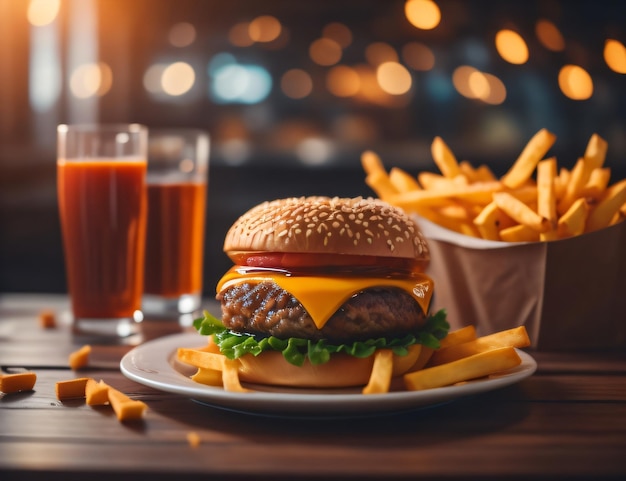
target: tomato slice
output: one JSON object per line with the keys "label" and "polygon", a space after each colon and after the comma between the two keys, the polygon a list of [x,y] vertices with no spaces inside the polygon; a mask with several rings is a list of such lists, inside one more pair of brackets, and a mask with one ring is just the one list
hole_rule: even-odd
{"label": "tomato slice", "polygon": [[237,265],[253,267],[286,269],[293,271],[309,270],[313,269],[322,271],[335,270],[344,271],[357,270],[408,271],[412,272],[421,271],[425,268],[427,262],[407,259],[371,256],[328,254],[286,253],[265,252],[239,252],[228,254]]}

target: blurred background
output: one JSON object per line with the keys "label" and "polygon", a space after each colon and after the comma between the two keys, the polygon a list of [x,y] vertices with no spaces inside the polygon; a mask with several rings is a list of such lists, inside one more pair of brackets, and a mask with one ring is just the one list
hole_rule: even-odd
{"label": "blurred background", "polygon": [[626,177],[626,2],[619,0],[300,0],[0,0],[0,292],[66,292],[61,240],[56,201],[56,124],[86,122],[140,122],[152,127],[199,127],[207,130],[212,138],[204,270],[206,296],[213,296],[216,281],[230,265],[221,248],[225,231],[240,214],[260,201],[294,195],[315,194],[349,196],[374,194],[365,184],[359,156],[366,149],[377,151],[388,169],[396,165],[412,173],[436,169],[429,151],[433,136],[441,136],[459,158],[488,165],[500,175],[513,163],[532,134],[544,127],[558,135],[553,150],[560,166],[571,168],[595,131],[609,142],[607,163],[614,179]]}

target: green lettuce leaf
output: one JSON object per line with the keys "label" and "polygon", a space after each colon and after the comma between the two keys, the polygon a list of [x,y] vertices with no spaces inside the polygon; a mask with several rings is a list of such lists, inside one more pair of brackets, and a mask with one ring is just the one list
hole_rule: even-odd
{"label": "green lettuce leaf", "polygon": [[297,366],[302,366],[307,357],[312,364],[317,365],[328,362],[332,354],[342,352],[358,358],[368,357],[374,353],[376,349],[390,349],[397,355],[406,355],[410,346],[414,344],[421,344],[436,350],[440,345],[440,340],[446,336],[450,327],[446,317],[446,311],[442,309],[433,315],[429,316],[425,325],[416,333],[407,335],[401,338],[377,338],[364,341],[357,341],[350,344],[329,344],[326,340],[314,341],[298,338],[281,339],[273,336],[265,337],[258,337],[253,335],[233,332],[227,329],[221,321],[205,310],[203,318],[199,318],[194,321],[194,326],[201,335],[211,335],[223,354],[230,359],[236,359],[246,354],[251,354],[256,356],[265,351],[276,351],[281,352],[287,361]]}

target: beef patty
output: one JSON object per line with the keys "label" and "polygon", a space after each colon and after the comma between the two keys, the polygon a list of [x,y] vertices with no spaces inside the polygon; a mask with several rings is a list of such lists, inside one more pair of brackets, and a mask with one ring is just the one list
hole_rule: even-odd
{"label": "beef patty", "polygon": [[218,294],[217,298],[221,303],[223,324],[230,330],[264,336],[272,335],[279,338],[299,337],[314,340],[324,339],[332,343],[353,341],[381,337],[398,337],[418,330],[425,322],[426,317],[418,303],[407,292],[394,288],[374,288],[363,291],[350,298],[328,321],[322,329],[318,329],[305,309],[295,297],[274,283],[269,281],[256,284],[252,283],[241,283],[227,289]]}

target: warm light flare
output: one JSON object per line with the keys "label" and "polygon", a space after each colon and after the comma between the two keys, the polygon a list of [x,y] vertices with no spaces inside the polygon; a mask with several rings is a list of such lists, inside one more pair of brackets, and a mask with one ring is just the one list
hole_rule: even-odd
{"label": "warm light flare", "polygon": [[396,62],[385,62],[378,66],[376,73],[377,80],[382,90],[391,95],[401,95],[406,93],[410,90],[412,83],[411,75],[404,66]]}
{"label": "warm light flare", "polygon": [[427,71],[432,70],[435,64],[435,57],[433,51],[427,46],[421,43],[415,42],[409,42],[402,48],[402,57],[405,64],[416,71]]}
{"label": "warm light flare", "polygon": [[453,84],[458,92],[463,96],[467,98],[480,100],[488,104],[495,105],[503,103],[506,98],[506,88],[501,80],[494,75],[482,72],[475,68],[470,66],[460,66],[453,72]]}
{"label": "warm light flare", "polygon": [[352,43],[353,37],[351,30],[345,25],[341,23],[337,22],[332,22],[325,26],[322,32],[322,37],[328,38],[335,41],[340,47],[345,49],[347,47]]}
{"label": "warm light flare", "polygon": [[310,75],[305,71],[301,69],[291,69],[283,74],[280,85],[281,85],[281,89],[286,96],[295,99],[299,99],[307,97],[312,92],[313,86],[313,82]]}
{"label": "warm light flare", "polygon": [[441,20],[441,13],[437,4],[431,0],[407,0],[405,4],[405,14],[408,21],[414,26],[419,29],[426,30],[431,30],[438,26]]}
{"label": "warm light flare", "polygon": [[178,96],[182,95],[190,90],[195,82],[195,71],[187,62],[174,62],[166,67],[163,71],[161,77],[161,89],[167,94],[173,96]]}
{"label": "warm light flare", "polygon": [[280,36],[282,28],[280,21],[276,18],[270,15],[264,15],[255,18],[249,23],[248,32],[251,39],[256,42],[266,43],[274,41]]}
{"label": "warm light flare", "polygon": [[329,66],[337,64],[341,60],[342,54],[341,46],[335,41],[328,38],[319,38],[312,43],[309,48],[309,54],[311,59],[317,64],[323,66]]}
{"label": "warm light flare", "polygon": [[367,45],[365,52],[365,56],[369,64],[376,67],[385,62],[398,62],[398,56],[394,48],[390,45],[384,42],[375,42]]}
{"label": "warm light flare", "polygon": [[529,55],[527,44],[522,37],[518,33],[507,29],[498,31],[495,38],[495,45],[498,52],[504,60],[512,64],[523,64],[527,62]]}
{"label": "warm light flare", "polygon": [[329,91],[334,95],[338,97],[351,97],[358,94],[361,84],[360,76],[356,70],[348,66],[342,65],[338,65],[329,70],[326,80],[326,85]]}
{"label": "warm light flare", "polygon": [[558,83],[564,95],[574,100],[585,100],[590,98],[593,93],[593,82],[588,72],[580,66],[572,65],[565,65],[560,71],[558,77]]}
{"label": "warm light flare", "polygon": [[196,35],[196,31],[195,27],[191,24],[187,22],[180,22],[175,24],[171,27],[169,31],[168,38],[170,44],[176,47],[185,47],[191,45],[195,41]]}
{"label": "warm light flare", "polygon": [[27,14],[27,18],[30,24],[34,26],[44,26],[53,22],[58,15],[60,7],[60,0],[31,0],[28,7]]}
{"label": "warm light flare", "polygon": [[609,39],[605,42],[604,53],[603,51],[605,62],[609,68],[617,73],[626,74],[626,47],[619,41],[613,39]]}
{"label": "warm light flare", "polygon": [[541,44],[547,49],[555,52],[559,52],[565,50],[565,41],[559,29],[551,22],[545,19],[541,19],[536,22],[535,31],[536,35]]}
{"label": "warm light flare", "polygon": [[246,47],[250,46],[254,44],[254,40],[250,37],[249,30],[249,22],[239,22],[231,27],[228,33],[228,38],[230,43],[238,47]]}
{"label": "warm light flare", "polygon": [[72,73],[70,77],[70,90],[75,97],[83,99],[96,96],[103,96],[109,91],[112,85],[113,76],[110,66],[105,63],[101,62],[99,63],[89,63],[78,66]]}

